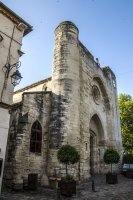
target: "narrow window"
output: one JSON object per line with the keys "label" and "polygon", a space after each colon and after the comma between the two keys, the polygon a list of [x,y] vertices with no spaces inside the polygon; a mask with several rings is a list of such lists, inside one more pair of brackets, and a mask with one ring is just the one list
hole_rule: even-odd
{"label": "narrow window", "polygon": [[88,146],[86,142],[85,144],[85,150],[87,151],[88,150]]}
{"label": "narrow window", "polygon": [[4,159],[0,158],[0,176],[1,178],[2,166],[3,160]]}
{"label": "narrow window", "polygon": [[30,152],[37,153],[41,153],[42,139],[42,128],[39,122],[37,121],[33,123],[31,130],[30,146]]}

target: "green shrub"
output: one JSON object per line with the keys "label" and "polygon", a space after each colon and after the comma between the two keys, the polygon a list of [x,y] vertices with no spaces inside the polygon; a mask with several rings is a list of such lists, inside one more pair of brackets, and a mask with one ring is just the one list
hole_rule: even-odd
{"label": "green shrub", "polygon": [[131,168],[129,168],[125,171],[129,172],[133,172],[133,169]]}
{"label": "green shrub", "polygon": [[70,182],[74,181],[74,180],[73,176],[69,175],[65,175],[67,176],[61,178],[62,181],[66,182]]}
{"label": "green shrub", "polygon": [[133,154],[125,154],[127,155],[123,155],[123,164],[133,164]]}

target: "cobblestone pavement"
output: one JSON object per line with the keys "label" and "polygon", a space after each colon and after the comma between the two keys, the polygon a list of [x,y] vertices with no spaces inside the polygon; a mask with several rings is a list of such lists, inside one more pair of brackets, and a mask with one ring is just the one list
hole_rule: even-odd
{"label": "cobblestone pavement", "polygon": [[113,185],[111,184],[106,184],[105,181],[105,176],[101,175],[94,177],[95,187],[95,192],[92,191],[92,184],[91,179],[89,182],[80,184],[77,187],[77,194],[71,198],[60,196],[57,197],[57,193],[56,190],[54,190],[47,188],[40,188],[36,191],[32,191],[28,192],[29,191],[24,192],[4,191],[2,193],[0,200],[69,200],[118,200],[133,200],[133,179],[129,179],[121,175],[119,175],[118,180],[118,184]]}

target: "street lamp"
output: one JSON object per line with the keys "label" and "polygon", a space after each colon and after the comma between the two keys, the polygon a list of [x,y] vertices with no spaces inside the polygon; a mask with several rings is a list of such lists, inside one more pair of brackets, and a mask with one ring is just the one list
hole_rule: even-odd
{"label": "street lamp", "polygon": [[5,64],[4,68],[3,66],[3,70],[5,73],[5,78],[7,79],[9,76],[10,71],[11,71],[15,66],[16,70],[10,77],[11,77],[11,82],[13,85],[14,86],[18,85],[20,82],[22,78],[22,77],[19,71],[18,70],[19,66],[20,68],[21,62],[20,61],[12,65],[8,64],[10,63]]}
{"label": "street lamp", "polygon": [[17,69],[16,72],[14,72],[11,76],[11,82],[13,85],[14,86],[18,85],[20,82],[22,78],[22,77],[19,71]]}

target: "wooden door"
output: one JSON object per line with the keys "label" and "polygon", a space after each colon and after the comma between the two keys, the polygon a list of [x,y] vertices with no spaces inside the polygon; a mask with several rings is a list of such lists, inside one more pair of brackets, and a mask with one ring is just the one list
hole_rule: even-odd
{"label": "wooden door", "polygon": [[28,177],[28,189],[32,190],[36,190],[37,189],[38,181],[38,174],[29,174]]}

